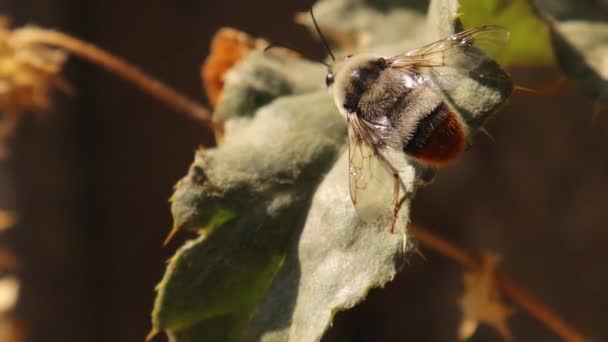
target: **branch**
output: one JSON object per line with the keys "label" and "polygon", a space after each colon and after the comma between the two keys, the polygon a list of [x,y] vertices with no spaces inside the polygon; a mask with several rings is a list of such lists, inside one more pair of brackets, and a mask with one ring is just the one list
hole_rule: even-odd
{"label": "branch", "polygon": [[[512,281],[508,276],[501,272],[497,272],[495,278],[497,286],[503,293],[537,319],[542,322],[556,334],[566,341],[575,342],[588,342],[590,340],[570,326],[542,304],[529,295]],[[479,271],[482,267],[481,258],[464,250],[450,242],[415,224],[410,224],[409,229],[418,241],[430,248],[456,261],[467,268]]]}
{"label": "branch", "polygon": [[125,61],[95,46],[65,34],[56,31],[32,27],[27,27],[15,32],[15,39],[24,44],[43,44],[58,47],[101,67],[114,74],[132,83],[148,94],[157,98],[164,103],[213,131],[217,131],[217,126],[213,121],[210,111],[200,104],[182,95],[177,91]]}

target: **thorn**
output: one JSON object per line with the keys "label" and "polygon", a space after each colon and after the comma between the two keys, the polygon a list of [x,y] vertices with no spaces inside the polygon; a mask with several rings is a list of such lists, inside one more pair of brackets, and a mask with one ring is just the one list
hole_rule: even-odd
{"label": "thorn", "polygon": [[150,341],[161,332],[155,328],[151,328],[153,329],[146,335],[145,341],[148,342]]}
{"label": "thorn", "polygon": [[478,129],[478,131],[487,137],[493,142],[495,142],[495,140],[493,136],[491,134],[486,128],[482,127]]}
{"label": "thorn", "polygon": [[174,226],[169,233],[165,239],[163,243],[163,247],[167,246],[179,230],[179,227],[175,226]]}
{"label": "thorn", "polygon": [[424,260],[422,261],[428,262],[428,258],[424,255],[420,249],[416,247],[415,252],[417,254]]}
{"label": "thorn", "polygon": [[415,247],[414,250],[414,252],[418,255],[426,262],[428,262],[428,259],[427,258],[418,247]]}
{"label": "thorn", "polygon": [[535,89],[519,85],[514,85],[514,86],[513,90],[517,92],[529,93],[534,94],[540,94],[538,93],[540,92]]}
{"label": "thorn", "polygon": [[514,90],[523,92],[530,93],[545,95],[555,95],[567,90],[571,85],[571,84],[567,78],[563,76],[558,77],[558,78],[545,81],[535,84],[533,88],[517,85],[514,86]]}

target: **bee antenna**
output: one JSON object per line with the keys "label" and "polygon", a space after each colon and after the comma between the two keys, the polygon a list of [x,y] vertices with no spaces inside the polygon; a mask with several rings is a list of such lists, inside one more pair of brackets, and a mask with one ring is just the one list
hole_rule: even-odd
{"label": "bee antenna", "polygon": [[[331,50],[327,41],[322,33],[313,12],[312,6],[309,11],[314,25],[316,30],[317,31],[324,46],[334,62],[336,61],[335,57]],[[329,67],[326,63],[322,63],[324,64]]]}

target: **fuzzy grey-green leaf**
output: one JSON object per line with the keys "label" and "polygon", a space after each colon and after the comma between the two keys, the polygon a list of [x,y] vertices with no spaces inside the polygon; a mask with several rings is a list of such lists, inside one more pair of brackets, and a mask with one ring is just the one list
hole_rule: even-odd
{"label": "fuzzy grey-green leaf", "polygon": [[[256,109],[281,96],[306,92],[317,89],[323,84],[317,80],[323,77],[323,68],[319,68],[319,64],[289,56],[283,53],[270,50],[266,52],[255,51],[247,58],[240,62],[238,67],[228,71],[225,77],[225,86],[214,114],[219,121],[226,121],[234,117],[252,116]],[[298,70],[295,74],[292,70]]]}
{"label": "fuzzy grey-green leaf", "polygon": [[[264,299],[260,304],[247,330],[246,341],[319,341],[329,326],[335,313],[353,307],[365,298],[370,289],[383,285],[392,279],[403,264],[406,239],[405,235],[389,233],[390,220],[368,224],[361,223],[351,202],[348,187],[348,178],[344,174],[348,167],[348,154],[344,153],[316,191],[301,234],[287,255],[285,263]],[[410,167],[400,174],[405,184],[413,184],[415,175],[414,169]],[[409,221],[409,201],[404,204],[400,219],[401,227]]]}
{"label": "fuzzy grey-green leaf", "polygon": [[[421,28],[425,26],[428,1],[399,1],[390,1],[340,0],[327,0],[317,2],[314,7],[314,12],[322,31],[335,45],[340,51],[346,54],[363,51],[377,51],[378,48],[407,40],[415,41],[422,34],[427,34]],[[298,14],[299,22],[304,23],[315,35],[317,33],[307,12]]]}
{"label": "fuzzy grey-green leaf", "polygon": [[[359,220],[349,196],[345,126],[330,96],[322,87],[324,67],[287,56],[257,52],[250,55],[228,74],[225,89],[218,106],[218,117],[225,122],[226,136],[218,148],[198,151],[188,174],[178,185],[171,202],[175,226],[181,230],[200,231],[203,235],[181,247],[172,259],[160,284],[153,314],[154,329],[168,332],[173,341],[316,341],[321,339],[336,312],[348,309],[363,301],[370,289],[385,285],[403,265],[407,236],[389,233],[390,217],[384,222],[364,223]],[[411,7],[406,1],[325,0],[318,3],[315,9],[322,27],[331,15],[346,20],[337,20],[332,28],[338,36],[354,35],[365,44],[356,47],[401,53],[452,33],[460,24],[455,18],[458,3],[454,0],[431,0],[428,16],[424,15],[418,2]],[[475,130],[504,103],[510,93],[511,81],[498,65],[490,63],[485,66],[491,78],[477,80],[462,74],[459,86],[444,95]],[[416,174],[414,166],[406,164],[400,168],[400,175],[409,193],[399,215],[399,228],[402,232],[409,220],[409,205],[413,195]]]}
{"label": "fuzzy grey-green leaf", "polygon": [[608,9],[597,1],[585,0],[580,1],[566,0],[535,0],[534,4],[538,12],[549,24],[551,28],[551,40],[553,44],[556,60],[566,75],[576,81],[580,88],[595,100],[604,104],[608,103]]}
{"label": "fuzzy grey-green leaf", "polygon": [[308,199],[323,173],[333,164],[338,152],[343,150],[345,127],[339,116],[334,113],[331,100],[325,91],[283,97],[256,111],[254,117],[236,128],[238,135],[228,129],[224,144],[215,149],[199,151],[188,175],[180,182],[173,197],[173,210],[175,225],[181,229],[203,229],[219,208],[236,213],[235,220],[182,247],[171,261],[166,274],[160,285],[153,318],[155,327],[179,335],[189,328],[206,320],[228,315],[246,316],[263,294],[281,263],[290,235],[300,227],[298,217],[303,217],[307,211]]}

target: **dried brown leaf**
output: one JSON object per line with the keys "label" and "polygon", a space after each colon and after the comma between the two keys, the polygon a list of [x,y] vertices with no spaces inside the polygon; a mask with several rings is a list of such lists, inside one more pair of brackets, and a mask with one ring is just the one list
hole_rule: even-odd
{"label": "dried brown leaf", "polygon": [[498,255],[491,253],[484,253],[482,256],[482,268],[478,270],[465,273],[463,278],[465,290],[463,295],[459,300],[459,304],[463,314],[459,332],[459,338],[464,340],[470,338],[474,333],[480,323],[486,324],[492,327],[507,341],[512,341],[513,337],[507,323],[508,318],[514,313],[514,310],[506,305],[502,300],[495,282],[495,271],[500,258]]}
{"label": "dried brown leaf", "polygon": [[224,27],[219,30],[212,39],[209,56],[206,59],[201,68],[201,74],[208,99],[211,105],[215,106],[218,101],[224,86],[224,75],[229,70],[252,50],[262,48],[269,44],[264,40],[251,37],[245,33],[232,28]]}

